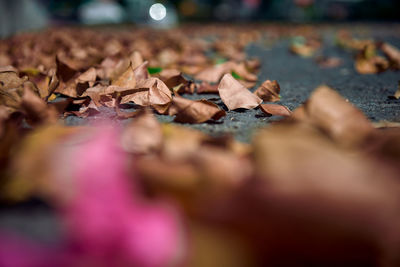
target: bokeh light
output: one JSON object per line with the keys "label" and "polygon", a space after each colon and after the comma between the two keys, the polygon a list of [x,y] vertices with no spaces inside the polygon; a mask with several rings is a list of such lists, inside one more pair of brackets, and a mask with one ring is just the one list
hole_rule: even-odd
{"label": "bokeh light", "polygon": [[150,17],[154,20],[158,20],[157,21],[164,19],[166,17],[167,11],[164,5],[160,3],[155,3],[157,4],[154,4],[150,7],[149,12]]}

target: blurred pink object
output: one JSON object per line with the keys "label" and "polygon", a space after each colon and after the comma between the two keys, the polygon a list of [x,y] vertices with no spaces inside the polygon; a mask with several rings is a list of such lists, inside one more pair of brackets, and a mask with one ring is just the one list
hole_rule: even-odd
{"label": "blurred pink object", "polygon": [[126,155],[118,146],[119,135],[114,130],[108,127],[100,127],[94,137],[78,147],[73,155],[77,155],[71,162],[73,171],[72,175],[77,190],[74,197],[65,205],[62,214],[66,223],[68,234],[73,244],[86,255],[90,255],[99,260],[96,264],[101,264],[105,266],[128,265],[148,267],[165,266],[170,265],[172,261],[176,260],[180,246],[181,229],[176,214],[169,208],[160,204],[146,203],[138,194],[138,188],[132,188],[133,180],[126,174]]}
{"label": "blurred pink object", "polygon": [[3,267],[46,267],[57,266],[55,265],[58,261],[57,257],[57,253],[54,249],[50,252],[50,250],[44,247],[39,246],[33,242],[31,242],[4,232],[0,232],[0,266]]}
{"label": "blurred pink object", "polygon": [[[55,174],[54,182],[60,186],[68,184],[59,197],[61,201],[57,204],[61,223],[64,227],[66,239],[60,248],[43,248],[23,240],[9,242],[10,238],[3,239],[0,235],[0,266],[12,267],[17,266],[25,267],[44,266],[133,266],[150,267],[173,266],[182,258],[182,230],[177,213],[170,207],[164,204],[146,200],[134,186],[135,180],[126,173],[126,161],[127,156],[118,146],[119,135],[115,130],[109,127],[99,127],[94,130],[93,135],[77,136],[73,144],[64,144],[58,148],[59,162],[68,166],[68,171],[61,171],[61,175]],[[43,265],[44,261],[52,264]]]}

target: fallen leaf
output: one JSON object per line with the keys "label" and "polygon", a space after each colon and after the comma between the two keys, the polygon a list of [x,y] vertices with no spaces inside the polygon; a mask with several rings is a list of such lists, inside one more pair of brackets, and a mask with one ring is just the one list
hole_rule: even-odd
{"label": "fallen leaf", "polygon": [[159,151],[161,147],[163,139],[161,126],[150,110],[145,108],[145,109],[139,111],[134,118],[124,129],[121,136],[121,145],[124,150],[131,153],[140,154],[144,154],[153,153]]}
{"label": "fallen leaf", "polygon": [[35,125],[42,123],[55,123],[58,119],[58,114],[56,110],[52,106],[48,106],[38,95],[37,96],[31,88],[35,86],[31,83],[27,81],[24,85],[23,95],[21,97],[21,108],[24,112],[29,122]]}
{"label": "fallen leaf", "polygon": [[[264,236],[257,244],[268,242],[275,244],[270,251],[267,247],[262,254],[267,259],[266,263],[275,263],[290,266],[294,265],[300,260],[304,262],[318,262],[322,265],[333,262],[346,262],[353,266],[361,262],[370,262],[370,255],[375,259],[381,259],[382,249],[393,256],[397,254],[396,250],[387,239],[388,231],[396,236],[399,230],[395,226],[399,218],[398,210],[399,206],[397,199],[399,185],[396,181],[396,173],[365,155],[350,152],[337,146],[319,130],[304,124],[285,125],[270,126],[254,138],[256,173],[260,180],[238,197],[236,202],[231,204],[231,214],[237,213],[237,222],[250,223],[246,228],[257,239]],[[368,257],[363,252],[369,246],[380,249],[372,249]],[[289,251],[297,258],[282,259]],[[227,214],[230,210],[217,210],[216,213]],[[353,240],[346,244],[347,248],[343,249],[344,240]],[[283,233],[286,240],[280,242]],[[258,223],[262,217],[263,223]]]}
{"label": "fallen leaf", "polygon": [[262,101],[262,99],[252,93],[246,88],[242,85],[236,80],[235,80],[231,74],[225,74],[220,83],[218,87],[218,90],[221,98],[224,103],[228,108],[230,110],[238,109],[239,108],[252,109],[260,105]]}
{"label": "fallen leaf", "polygon": [[255,71],[259,69],[261,67],[261,63],[260,60],[256,59],[251,59],[249,60],[245,60],[245,64],[247,68],[251,71]]}
{"label": "fallen leaf", "polygon": [[218,84],[211,84],[207,82],[202,82],[199,84],[197,84],[197,87],[196,92],[199,94],[218,94]]}
{"label": "fallen leaf", "polygon": [[290,116],[291,114],[291,112],[286,106],[274,104],[261,104],[260,107],[262,111],[268,115],[273,116],[273,115],[282,116]]}
{"label": "fallen leaf", "polygon": [[356,70],[361,74],[374,74],[382,72],[388,69],[389,67],[389,63],[386,59],[382,57],[377,55],[376,48],[375,44],[365,45],[364,49],[359,52],[356,58],[355,65]]}
{"label": "fallen leaf", "polygon": [[166,69],[168,70],[163,70],[159,75],[161,80],[167,85],[167,87],[180,94],[186,93],[193,94],[195,90],[195,84],[191,81],[187,80],[182,74],[180,71],[173,69]]}
{"label": "fallen leaf", "polygon": [[195,79],[203,81],[212,83],[216,83],[219,82],[222,76],[227,73],[231,73],[233,67],[233,63],[229,61],[224,63],[215,65],[211,67],[207,68],[200,72],[195,75]]}
{"label": "fallen leaf", "polygon": [[400,50],[397,48],[387,43],[383,43],[380,47],[383,52],[390,62],[392,67],[395,69],[400,69]]}
{"label": "fallen leaf", "polygon": [[260,87],[258,87],[254,93],[256,95],[266,102],[276,102],[280,100],[280,87],[277,81],[273,81],[267,80],[262,83]]}
{"label": "fallen leaf", "polygon": [[383,120],[383,121],[374,122],[372,123],[373,127],[378,128],[400,128],[400,122],[395,122]]}
{"label": "fallen leaf", "polygon": [[131,101],[137,104],[143,106],[150,106],[154,108],[158,113],[162,114],[166,113],[172,100],[171,92],[167,86],[161,80],[157,78],[152,77],[145,80],[142,80],[137,84],[136,89],[143,89],[141,90],[135,90],[130,94],[123,96],[122,95],[121,104]]}
{"label": "fallen leaf", "polygon": [[[304,105],[304,114],[303,121],[311,123],[322,129],[332,137],[337,142],[345,146],[356,146],[362,144],[366,139],[373,129],[371,124],[360,110],[355,107],[344,99],[335,91],[331,88],[327,86],[317,87],[308,100]],[[293,117],[296,118],[296,109],[293,113]]]}
{"label": "fallen leaf", "polygon": [[394,98],[399,99],[400,99],[400,81],[398,81],[398,87],[395,93],[394,94]]}
{"label": "fallen leaf", "polygon": [[83,73],[78,76],[77,78],[79,82],[90,82],[90,86],[93,86],[93,84],[96,80],[97,77],[96,70],[95,68],[91,67]]}
{"label": "fallen leaf", "polygon": [[221,117],[225,116],[225,111],[221,110],[218,106],[211,102],[205,99],[193,101],[176,95],[173,99],[171,107],[169,109],[169,115],[176,115],[174,121],[178,122],[187,123],[202,123],[207,121],[211,119],[216,120],[220,119]]}
{"label": "fallen leaf", "polygon": [[79,72],[68,65],[68,64],[64,62],[57,56],[56,59],[56,64],[57,68],[56,71],[57,75],[62,82],[66,83],[72,79],[72,78]]}
{"label": "fallen leaf", "polygon": [[138,116],[140,114],[141,110],[137,110],[129,112],[125,112],[121,111],[120,106],[121,96],[117,97],[115,105],[115,110],[117,114],[117,117],[121,119],[126,119]]}
{"label": "fallen leaf", "polygon": [[243,62],[240,63],[237,63],[233,65],[233,71],[245,80],[248,81],[252,82],[256,82],[258,78],[256,77],[258,76],[250,72],[249,71],[247,68],[245,63]]}
{"label": "fallen leaf", "polygon": [[0,70],[0,90],[4,91],[9,89],[16,88],[22,85],[27,79],[27,77],[21,78],[18,76],[18,72],[11,66],[5,66],[7,67],[2,67]]}
{"label": "fallen leaf", "polygon": [[112,85],[124,88],[130,89],[135,88],[137,82],[136,78],[132,65],[129,65],[129,66],[124,73],[122,73],[119,77],[112,81]]}
{"label": "fallen leaf", "polygon": [[144,61],[142,56],[140,52],[138,51],[133,51],[130,56],[131,65],[133,69],[134,69],[141,65]]}
{"label": "fallen leaf", "polygon": [[289,50],[293,53],[299,55],[303,57],[309,57],[313,56],[315,52],[319,49],[320,45],[321,45],[319,40],[308,38],[306,40],[306,38],[302,36],[298,36],[294,38],[293,37]]}

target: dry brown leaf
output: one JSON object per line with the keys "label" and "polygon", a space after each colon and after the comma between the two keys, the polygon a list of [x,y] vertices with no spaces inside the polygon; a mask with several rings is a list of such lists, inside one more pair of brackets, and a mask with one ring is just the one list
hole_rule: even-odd
{"label": "dry brown leaf", "polygon": [[276,102],[280,100],[280,94],[279,96],[280,91],[280,87],[277,81],[275,80],[273,81],[267,80],[262,83],[260,87],[258,87],[254,93],[256,95],[262,99],[263,101],[270,102]]}
{"label": "dry brown leaf", "polygon": [[164,139],[162,148],[161,153],[162,158],[168,161],[173,162],[184,162],[191,158],[192,155],[196,153],[203,142],[208,139],[208,136],[202,132],[186,127],[170,124],[162,124],[162,128]]}
{"label": "dry brown leaf", "polygon": [[13,88],[16,88],[22,85],[27,79],[27,77],[20,78],[17,71],[11,66],[5,66],[7,67],[2,67],[0,71],[0,90],[4,91],[5,90]]}
{"label": "dry brown leaf", "polygon": [[275,104],[261,104],[260,107],[262,111],[268,115],[273,116],[273,115],[282,116],[291,116],[291,112],[286,106]]}
{"label": "dry brown leaf", "polygon": [[388,69],[389,67],[389,62],[384,58],[376,54],[376,48],[375,44],[370,44],[365,46],[363,50],[360,51],[356,58],[355,65],[356,70],[361,74],[374,74],[382,72]]}
{"label": "dry brown leaf", "polygon": [[[337,142],[346,146],[357,145],[361,144],[373,129],[371,124],[360,110],[355,107],[344,99],[335,91],[331,88],[327,86],[321,86],[316,88],[309,99],[304,105],[303,120],[307,122],[308,121],[324,130],[327,133]],[[296,110],[294,113],[294,118],[298,118]]]}
{"label": "dry brown leaf", "polygon": [[26,81],[18,77],[17,73],[8,71],[0,73],[0,104],[5,106],[15,111],[19,109],[20,105],[20,99],[23,92],[22,84]]}
{"label": "dry brown leaf", "polygon": [[400,122],[395,122],[383,120],[383,121],[374,122],[372,123],[373,127],[378,128],[400,128]]}
{"label": "dry brown leaf", "polygon": [[173,88],[173,91],[177,94],[193,94],[196,90],[196,84],[194,83],[195,82],[189,81],[185,84],[181,84]]}
{"label": "dry brown leaf", "polygon": [[231,73],[234,63],[229,61],[227,62],[209,67],[200,72],[195,75],[195,79],[203,81],[212,83],[216,83],[219,82],[222,76],[227,73]]}
{"label": "dry brown leaf", "polygon": [[[89,87],[89,83],[86,81],[80,80],[79,77],[80,76],[79,72],[71,67],[65,62],[63,61],[57,56],[56,59],[56,73],[57,79],[52,79],[53,82],[52,85],[53,88],[58,84],[57,88],[53,91],[70,97],[77,97],[83,94],[85,90]],[[57,81],[58,78],[59,84]],[[82,77],[85,77],[86,73],[85,75]]]}
{"label": "dry brown leaf", "polygon": [[172,98],[171,92],[169,89],[160,79],[151,77],[145,80],[142,80],[137,84],[136,89],[139,89],[130,94],[123,96],[121,100],[121,104],[127,103],[131,101],[138,105],[145,106],[151,106],[158,112],[162,114],[166,113],[170,104],[171,104]]}
{"label": "dry brown leaf", "polygon": [[197,90],[196,90],[198,94],[218,94],[218,84],[211,84],[207,82],[202,82],[199,84],[197,84]]}
{"label": "dry brown leaf", "polygon": [[258,70],[261,66],[261,64],[260,60],[256,59],[251,59],[249,60],[245,60],[245,62],[247,69],[251,70],[249,71],[254,71]]}
{"label": "dry brown leaf", "polygon": [[144,61],[143,63],[136,67],[133,71],[137,82],[148,79],[150,76],[147,68],[148,64],[148,61]]}
{"label": "dry brown leaf", "polygon": [[137,110],[129,112],[127,112],[121,111],[120,106],[121,97],[119,95],[116,100],[115,107],[115,112],[117,113],[117,117],[121,119],[126,119],[138,116],[141,112],[141,110]]}
{"label": "dry brown leaf", "polygon": [[365,46],[375,43],[371,40],[367,40],[356,39],[352,37],[350,32],[346,30],[340,30],[337,34],[337,41],[339,45],[345,48],[360,51],[365,48]]}
{"label": "dry brown leaf", "polygon": [[97,77],[96,70],[94,67],[91,67],[83,73],[78,76],[77,79],[78,81],[83,83],[85,82],[89,82],[90,86],[93,86],[94,82],[95,82]]}
{"label": "dry brown leaf", "polygon": [[169,109],[169,115],[176,115],[174,121],[178,122],[187,123],[202,123],[207,121],[211,119],[216,120],[220,119],[221,117],[225,116],[225,111],[220,109],[218,106],[211,102],[204,99],[195,101],[183,98],[184,97],[176,96],[173,99],[171,107]]}
{"label": "dry brown leaf", "polygon": [[124,150],[131,153],[140,154],[145,154],[159,151],[161,147],[163,138],[162,137],[162,132],[160,124],[149,109],[145,108],[144,110],[140,110],[139,112],[125,128],[121,136],[121,145]]}
{"label": "dry brown leaf", "polygon": [[62,82],[66,83],[72,79],[78,72],[78,71],[69,66],[67,63],[62,60],[57,56],[56,59],[56,64],[57,70],[56,68],[56,73],[60,80]]}
{"label": "dry brown leaf", "polygon": [[59,80],[54,70],[54,72],[51,76],[49,80],[48,86],[47,89],[47,96],[45,98],[46,102],[55,91],[59,85],[60,81]]}
{"label": "dry brown leaf", "polygon": [[386,70],[389,66],[389,64],[387,60],[382,57],[378,56],[374,56],[373,58],[367,59],[360,57],[357,58],[355,63],[355,67],[357,71],[361,74],[374,74],[382,72]]}
{"label": "dry brown leaf", "polygon": [[394,94],[394,98],[399,99],[400,99],[400,80],[398,83],[398,87],[395,93]]}
{"label": "dry brown leaf", "polygon": [[177,69],[163,69],[162,71],[158,73],[158,75],[160,78],[160,79],[164,81],[164,82],[170,78],[173,77],[181,75],[181,71],[180,71]]}
{"label": "dry brown leaf", "polygon": [[387,43],[383,43],[380,47],[383,52],[390,62],[392,67],[396,69],[400,69],[400,50],[397,48]]}
{"label": "dry brown leaf", "polygon": [[232,70],[237,74],[243,78],[245,80],[251,82],[256,82],[257,80],[257,75],[254,74],[249,72],[244,62],[240,63],[233,64]]}
{"label": "dry brown leaf", "polygon": [[232,110],[240,108],[248,109],[252,109],[260,105],[262,101],[262,99],[252,93],[235,79],[233,77],[231,74],[225,74],[220,83],[218,89],[220,96],[222,100],[229,110]]}
{"label": "dry brown leaf", "polygon": [[142,56],[140,52],[139,51],[135,51],[130,55],[130,59],[133,70],[134,69],[141,65],[144,61]]}
{"label": "dry brown leaf", "polygon": [[193,94],[195,89],[195,87],[194,83],[184,78],[181,72],[175,69],[168,69],[161,71],[159,74],[161,80],[166,84],[168,88],[173,89],[178,93],[182,94],[185,93]]}
{"label": "dry brown leaf", "polygon": [[316,51],[319,48],[314,46],[305,44],[292,44],[289,49],[292,53],[299,55],[303,57],[309,57],[313,56]]}
{"label": "dry brown leaf", "polygon": [[[245,217],[249,228],[254,230],[253,234],[257,239],[261,237],[260,243],[271,242],[275,246],[279,243],[279,249],[266,249],[263,254],[270,261],[290,266],[301,260],[307,262],[331,263],[332,261],[350,263],[354,266],[361,262],[370,262],[370,256],[381,260],[381,249],[391,254],[390,258],[397,254],[398,243],[388,240],[387,236],[395,236],[398,241],[399,230],[396,226],[399,219],[399,206],[398,197],[399,185],[396,181],[396,173],[365,155],[351,153],[338,147],[316,129],[304,124],[283,125],[269,127],[254,138],[257,177],[262,179],[230,206],[235,209],[234,213],[241,209],[237,218]],[[370,253],[367,257],[363,251],[369,246],[381,248]],[[281,260],[288,251],[297,255],[293,258]],[[343,240],[351,240],[346,246],[343,251]],[[281,237],[281,233],[285,233],[285,241],[280,243]],[[258,219],[263,218],[263,223],[258,223]],[[245,205],[246,199],[250,202]],[[243,208],[238,208],[238,203]]]}
{"label": "dry brown leaf", "polygon": [[21,109],[26,115],[28,122],[34,125],[46,123],[55,123],[58,119],[58,114],[56,110],[53,106],[49,106],[31,89],[35,86],[31,83],[27,81],[24,86],[23,94],[21,98]]}
{"label": "dry brown leaf", "polygon": [[182,72],[186,74],[194,76],[204,70],[204,66],[190,65],[185,65],[181,67]]}
{"label": "dry brown leaf", "polygon": [[137,82],[136,78],[132,65],[128,65],[130,66],[125,70],[125,72],[121,74],[121,75],[111,82],[112,85],[124,88],[126,88],[130,89],[135,88]]}

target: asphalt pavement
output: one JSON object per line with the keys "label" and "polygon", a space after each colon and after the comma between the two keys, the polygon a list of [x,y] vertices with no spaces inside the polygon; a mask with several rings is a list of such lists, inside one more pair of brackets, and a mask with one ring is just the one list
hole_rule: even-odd
{"label": "asphalt pavement", "polygon": [[[259,75],[259,81],[253,90],[266,79],[277,80],[281,87],[281,99],[279,103],[285,105],[293,110],[302,104],[316,87],[322,84],[328,85],[334,88],[343,96],[364,112],[369,119],[374,122],[383,120],[400,122],[400,100],[390,99],[396,90],[400,79],[400,71],[389,70],[383,73],[366,75],[358,74],[354,67],[354,54],[350,51],[346,51],[335,44],[335,34],[337,30],[345,28],[350,30],[356,37],[385,41],[400,48],[400,24],[359,24],[347,25],[319,25],[318,29],[322,32],[323,42],[322,48],[317,52],[316,56],[335,57],[342,59],[342,64],[334,68],[322,68],[316,63],[315,58],[304,58],[289,52],[290,39],[285,37],[274,43],[266,42],[260,42],[249,45],[246,49],[247,56],[257,58],[261,61],[261,69]],[[266,126],[270,122],[281,118],[275,116],[271,117],[265,116],[260,109],[250,110],[227,111],[227,115],[218,122],[208,122],[200,124],[182,124],[205,132],[215,136],[228,134],[234,136],[238,141],[250,142],[255,129]],[[114,111],[103,107],[101,115],[86,119],[71,117],[66,118],[66,125],[80,125],[85,124],[100,117],[115,117]],[[205,94],[199,95],[182,95],[191,99],[199,99],[204,98],[212,100],[222,108],[227,109],[217,95]],[[172,116],[156,115],[161,122],[173,122]],[[123,120],[122,125],[130,120]]]}

